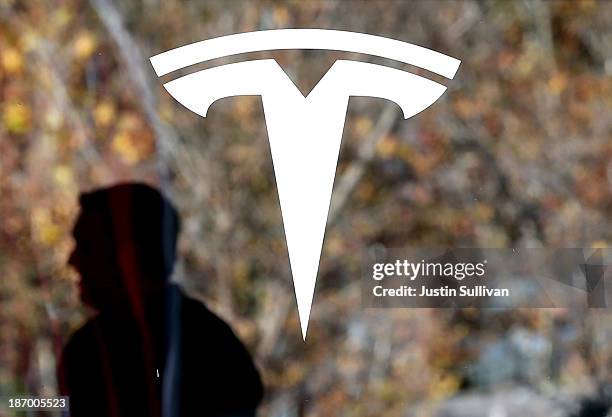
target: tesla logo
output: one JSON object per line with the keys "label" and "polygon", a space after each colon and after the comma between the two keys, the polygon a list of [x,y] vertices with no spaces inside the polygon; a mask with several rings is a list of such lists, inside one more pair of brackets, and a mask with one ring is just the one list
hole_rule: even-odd
{"label": "tesla logo", "polygon": [[[311,92],[305,98],[273,58],[228,64],[199,71],[168,82],[164,86],[173,97],[190,110],[204,117],[212,103],[224,97],[244,95],[261,95],[270,144],[302,333],[305,340],[309,318],[348,102],[350,96],[367,96],[391,100],[399,105],[406,119],[422,111],[435,102],[447,88],[434,81],[400,70],[375,64],[345,60],[336,61]],[[287,29],[242,33],[194,43],[152,57],[151,62],[159,77],[197,63],[236,54],[258,51],[289,49],[321,49],[362,53],[386,58],[417,66],[450,79],[454,76],[460,64],[459,60],[419,46],[391,39],[359,33],[316,29]]]}

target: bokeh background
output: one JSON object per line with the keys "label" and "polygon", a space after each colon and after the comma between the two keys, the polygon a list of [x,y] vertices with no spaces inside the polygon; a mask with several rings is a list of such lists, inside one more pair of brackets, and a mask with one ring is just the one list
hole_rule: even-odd
{"label": "bokeh background", "polygon": [[[159,185],[176,203],[184,220],[180,246],[182,259],[175,277],[191,295],[203,300],[233,326],[252,352],[264,377],[267,393],[260,417],[373,416],[403,417],[606,416],[612,380],[612,322],[609,310],[529,309],[505,311],[449,310],[366,310],[361,307],[359,285],[360,259],[370,247],[464,246],[469,247],[609,247],[612,235],[612,1],[328,1],[28,0],[0,0],[0,395],[52,395],[56,392],[55,365],[62,345],[88,314],[78,303],[74,273],[66,265],[78,192],[122,181],[140,180]],[[147,60],[152,55],[196,41],[232,33],[275,28],[328,28],[370,33],[418,44],[463,60],[445,95],[423,113],[404,122],[396,105],[372,98],[351,98],[307,341],[302,342],[261,102],[258,97],[227,98],[214,104],[205,120],[182,107],[165,92]],[[209,65],[265,56],[275,58],[301,89],[308,91],[338,57],[365,60],[421,73],[412,67],[366,56],[325,51],[277,51],[218,60]]]}

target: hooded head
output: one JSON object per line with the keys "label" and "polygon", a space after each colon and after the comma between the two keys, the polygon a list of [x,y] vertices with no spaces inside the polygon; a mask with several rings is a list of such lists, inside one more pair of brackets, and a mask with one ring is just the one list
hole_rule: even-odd
{"label": "hooded head", "polygon": [[172,203],[157,190],[147,185],[139,183],[126,183],[85,193],[80,196],[80,213],[73,230],[75,246],[68,263],[74,267],[81,277],[80,284],[81,298],[84,303],[99,310],[135,297],[141,297],[164,288],[172,272],[176,257],[176,246],[178,233],[180,228],[178,214]]}

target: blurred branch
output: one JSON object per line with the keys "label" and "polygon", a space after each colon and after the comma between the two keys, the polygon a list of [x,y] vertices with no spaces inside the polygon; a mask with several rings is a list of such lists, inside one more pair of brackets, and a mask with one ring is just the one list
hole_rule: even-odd
{"label": "blurred branch", "polygon": [[350,195],[365,172],[366,167],[375,155],[376,147],[380,140],[389,133],[397,116],[398,108],[396,104],[388,102],[384,108],[376,124],[370,133],[363,141],[358,151],[358,159],[352,162],[339,179],[338,184],[334,190],[331,201],[328,219],[328,225],[333,223],[342,207],[346,204]]}
{"label": "blurred branch", "polygon": [[528,4],[533,11],[533,16],[539,40],[543,50],[542,58],[545,59],[550,70],[556,70],[553,30],[552,29],[550,9],[549,2],[541,0],[531,0]]}
{"label": "blurred branch", "polygon": [[182,152],[179,157],[179,136],[157,115],[156,100],[150,78],[144,69],[147,63],[140,49],[130,34],[124,27],[120,13],[112,2],[108,0],[91,0],[92,6],[97,13],[101,21],[118,48],[121,59],[129,77],[135,85],[138,95],[141,99],[141,105],[149,122],[153,129],[157,146],[159,176],[163,186],[168,179],[168,161],[173,159],[176,167],[181,167],[186,161],[177,161],[181,156],[189,158],[189,152]]}
{"label": "blurred branch", "polygon": [[472,3],[466,2],[461,4],[461,8],[462,12],[453,24],[449,26],[447,30],[441,32],[441,36],[443,36],[447,42],[456,44],[465,34],[477,24],[477,22],[483,18],[481,11],[477,3]]}
{"label": "blurred branch", "polygon": [[290,309],[294,305],[293,297],[286,296],[288,290],[274,280],[267,280],[265,295],[267,299],[266,302],[262,303],[265,309],[264,313],[260,315],[258,326],[261,332],[261,336],[258,348],[258,356],[266,358],[270,357],[271,353],[278,342],[283,323],[286,319]]}
{"label": "blurred branch", "polygon": [[72,101],[66,87],[68,84],[61,74],[66,73],[59,66],[55,59],[56,53],[48,42],[41,40],[34,52],[44,64],[49,68],[53,86],[51,94],[53,102],[68,119],[74,128],[79,138],[79,150],[87,162],[89,166],[94,166],[101,170],[105,181],[112,178],[112,174],[101,157],[96,148],[92,145],[91,137],[92,127],[85,123],[86,118],[77,108]]}

